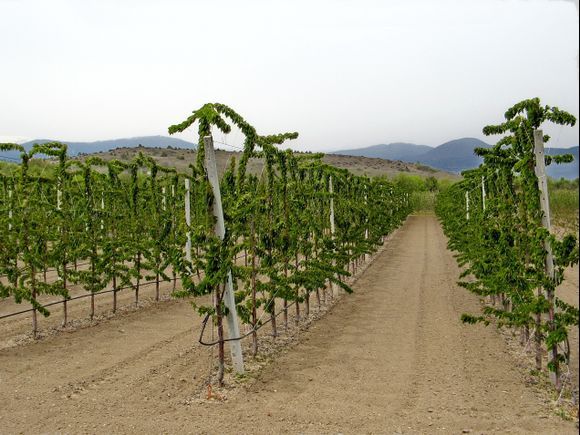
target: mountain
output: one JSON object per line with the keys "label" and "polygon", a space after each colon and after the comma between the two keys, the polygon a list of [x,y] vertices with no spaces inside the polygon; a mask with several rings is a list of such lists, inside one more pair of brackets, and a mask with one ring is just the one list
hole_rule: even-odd
{"label": "mountain", "polygon": [[[474,148],[488,148],[492,146],[476,138],[462,138],[447,142],[436,147],[406,143],[394,143],[386,145],[382,144],[359,149],[341,150],[332,154],[381,158],[391,160],[399,160],[404,162],[419,163],[438,169],[455,173],[459,173],[464,170],[478,167],[484,159],[474,154]],[[547,167],[547,172],[550,177],[558,179],[562,177],[570,179],[578,178],[579,162],[578,146],[570,148],[546,148],[546,154],[556,155],[570,153],[575,157],[572,163],[559,165],[553,164]]]}
{"label": "mountain", "polygon": [[[464,170],[477,167],[483,160],[474,154],[473,150],[478,147],[490,148],[490,145],[476,138],[462,138],[447,142],[436,147],[399,142],[400,143],[383,144],[362,148],[336,151],[329,154],[375,158],[386,160],[395,160],[411,163],[419,163],[448,172],[459,173]],[[104,152],[117,148],[133,148],[139,145],[150,148],[163,148],[194,149],[198,146],[193,143],[172,137],[158,136],[144,136],[140,137],[127,138],[90,142],[78,142],[60,141],[67,144],[69,156]],[[579,177],[579,146],[569,148],[546,148],[546,154],[554,155],[570,153],[575,157],[572,163],[559,165],[553,164],[547,167],[547,172],[550,177],[557,179],[561,178],[574,179]],[[19,160],[19,152],[0,152],[0,160]],[[21,144],[28,150],[36,143],[46,143],[54,140],[38,139]]]}
{"label": "mountain", "polygon": [[478,139],[472,138],[462,138],[447,142],[435,148],[430,146],[407,143],[392,143],[387,145],[383,144],[358,149],[342,150],[334,152],[335,154],[381,158],[391,160],[397,160],[414,163],[420,163],[450,172],[458,173],[465,169],[477,167],[483,160],[474,154],[473,150],[478,147],[490,147],[490,145]]}
{"label": "mountain", "polygon": [[474,148],[488,148],[492,146],[476,138],[462,138],[447,142],[432,149],[418,158],[419,162],[435,168],[445,170],[450,172],[459,173],[464,170],[478,167],[483,162],[482,158],[474,154]]}
{"label": "mountain", "polygon": [[[416,162],[418,156],[423,155],[434,148],[424,145],[419,145],[408,143],[393,143],[389,144],[381,144],[359,149],[343,150],[332,153],[351,156],[362,156],[372,158],[379,158],[389,160],[397,160],[407,162]],[[364,155],[360,153],[364,151]]]}
{"label": "mountain", "polygon": [[[81,154],[89,154],[103,152],[118,148],[126,147],[131,148],[140,145],[152,148],[166,148],[170,146],[174,148],[196,149],[197,145],[187,141],[173,137],[159,136],[141,136],[143,137],[124,138],[109,140],[90,142],[76,142],[57,140],[68,145],[68,156],[75,156]],[[30,150],[35,143],[39,144],[56,141],[52,139],[36,139],[22,144],[26,150]],[[0,159],[4,158],[9,160],[18,159],[20,153],[14,152],[0,152]]]}

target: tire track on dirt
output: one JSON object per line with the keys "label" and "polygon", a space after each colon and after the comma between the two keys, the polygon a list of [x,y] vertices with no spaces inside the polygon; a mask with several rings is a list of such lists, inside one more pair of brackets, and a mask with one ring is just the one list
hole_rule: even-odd
{"label": "tire track on dirt", "polygon": [[[309,332],[302,343],[266,370],[257,384],[252,388],[254,408],[263,412],[246,421],[252,433],[290,432],[323,433],[460,433],[465,430],[473,432],[552,433],[577,433],[573,425],[551,414],[541,396],[524,384],[523,377],[511,356],[507,354],[503,339],[494,329],[478,325],[463,325],[460,320],[461,312],[478,312],[480,306],[478,298],[457,286],[458,268],[450,252],[446,250],[446,240],[436,219],[431,216],[415,216],[410,218],[385,251],[354,286],[355,294],[333,309],[333,313]],[[244,415],[244,406],[231,403],[223,407],[234,415]],[[233,426],[222,423],[217,427],[222,431],[232,430]]]}

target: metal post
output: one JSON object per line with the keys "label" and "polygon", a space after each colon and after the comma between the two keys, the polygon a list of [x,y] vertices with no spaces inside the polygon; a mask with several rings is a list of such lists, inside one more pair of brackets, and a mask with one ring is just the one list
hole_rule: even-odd
{"label": "metal post", "polygon": [[466,191],[465,193],[466,207],[466,219],[468,220],[470,219],[469,208],[469,192]]}
{"label": "metal post", "polygon": [[[215,234],[222,240],[225,238],[225,226],[217,168],[212,136],[204,136],[205,154],[205,160],[208,180],[212,188],[214,198],[213,207],[213,211],[216,218]],[[228,310],[227,321],[229,334],[229,338],[240,338],[240,332],[234,295],[232,274],[229,270],[224,295],[224,302]],[[234,367],[235,372],[239,374],[244,374],[244,366],[241,342],[240,340],[229,341],[229,346]]]}

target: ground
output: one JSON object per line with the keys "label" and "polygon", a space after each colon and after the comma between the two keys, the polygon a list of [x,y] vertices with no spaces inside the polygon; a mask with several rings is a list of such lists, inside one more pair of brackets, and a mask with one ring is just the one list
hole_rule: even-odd
{"label": "ground", "polygon": [[96,433],[488,433],[492,432],[531,433],[578,433],[575,425],[556,416],[542,387],[528,383],[517,356],[507,351],[505,338],[492,327],[462,324],[459,319],[462,312],[479,312],[480,300],[456,285],[458,269],[439,224],[433,216],[412,216],[390,239],[384,249],[354,285],[354,294],[342,296],[327,314],[299,334],[297,340],[236,386],[217,391],[223,400],[204,400],[212,354],[196,344],[199,323],[186,300],[155,304],[71,333],[60,333],[36,342],[0,350],[0,433]]}

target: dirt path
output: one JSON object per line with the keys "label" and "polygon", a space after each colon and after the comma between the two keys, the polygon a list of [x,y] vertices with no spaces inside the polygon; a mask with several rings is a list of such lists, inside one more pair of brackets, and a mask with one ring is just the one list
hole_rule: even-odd
{"label": "dirt path", "polygon": [[355,285],[355,294],[343,298],[329,313],[302,335],[298,344],[284,352],[245,387],[230,393],[227,402],[199,402],[187,400],[200,395],[210,362],[208,351],[193,345],[192,326],[200,324],[183,301],[152,306],[96,326],[29,345],[0,351],[0,432],[127,433],[445,433],[509,431],[513,433],[578,433],[574,426],[549,413],[539,394],[524,383],[522,374],[506,351],[504,341],[494,329],[460,324],[460,313],[479,310],[478,299],[455,285],[458,271],[451,254],[445,249],[446,241],[434,216],[412,216]]}

